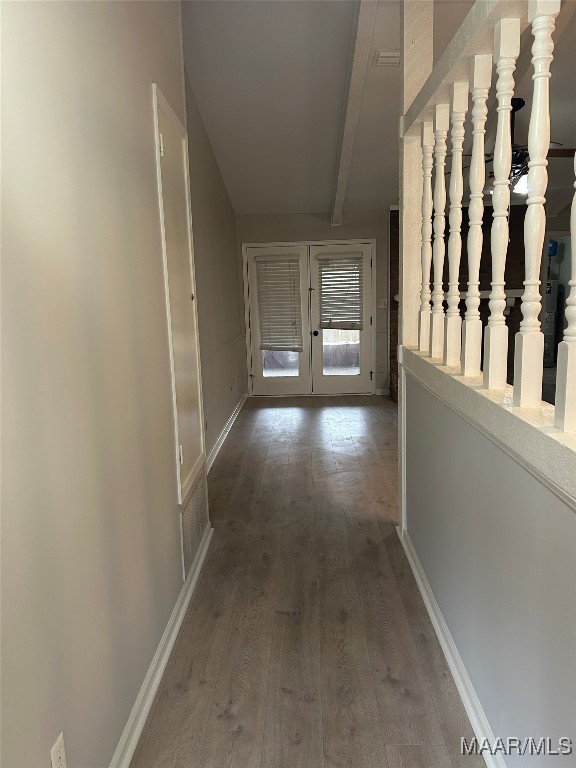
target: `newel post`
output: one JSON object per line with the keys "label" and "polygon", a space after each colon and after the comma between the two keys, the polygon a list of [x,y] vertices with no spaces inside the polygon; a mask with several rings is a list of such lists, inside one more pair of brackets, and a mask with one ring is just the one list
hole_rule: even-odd
{"label": "newel post", "polygon": [[422,275],[421,304],[419,312],[419,325],[418,329],[419,351],[424,352],[429,352],[430,334],[431,299],[430,282],[431,263],[432,257],[432,172],[434,139],[432,122],[423,122],[421,136],[423,177],[422,196],[422,228],[421,261]]}
{"label": "newel post", "polygon": [[444,365],[455,366],[460,364],[461,344],[461,328],[459,278],[462,244],[461,232],[462,216],[463,176],[462,158],[464,135],[464,122],[468,106],[468,82],[455,82],[452,87],[451,143],[452,147],[452,160],[450,176],[450,207],[449,218],[450,230],[448,244],[449,277],[444,335]]}
{"label": "newel post", "polygon": [[479,277],[483,238],[482,228],[484,207],[483,198],[485,179],[484,139],[487,114],[487,101],[492,75],[492,56],[488,54],[479,54],[472,58],[471,77],[473,138],[472,153],[469,176],[470,190],[469,215],[469,226],[467,242],[468,268],[468,287],[466,297],[466,310],[462,330],[462,375],[467,376],[480,376],[481,370],[482,324],[479,311],[480,302]]}
{"label": "newel post", "polygon": [[431,358],[443,358],[444,328],[444,307],[443,274],[445,255],[445,241],[444,237],[446,196],[445,175],[446,142],[449,125],[449,104],[439,104],[435,106],[434,119],[434,131],[435,141],[434,158],[435,162],[434,199],[434,238],[432,251],[433,255],[434,276],[432,296],[433,303],[431,319],[429,354]]}
{"label": "newel post", "polygon": [[498,107],[497,129],[494,156],[493,219],[491,235],[492,277],[489,305],[490,314],[484,342],[484,386],[489,389],[505,389],[507,378],[508,329],[505,322],[506,295],[504,290],[505,282],[505,268],[509,234],[508,213],[510,198],[509,178],[512,160],[510,115],[514,84],[513,74],[520,47],[520,20],[516,18],[506,18],[499,21],[495,29],[494,56],[498,78],[496,87]]}
{"label": "newel post", "polygon": [[529,128],[528,143],[529,158],[527,210],[524,225],[525,271],[524,290],[521,307],[523,316],[515,345],[514,405],[522,407],[536,407],[541,403],[543,369],[544,339],[539,318],[541,308],[540,281],[540,266],[546,226],[545,197],[548,182],[547,157],[550,140],[549,81],[554,47],[552,37],[556,16],[560,9],[560,0],[529,0],[529,13],[534,41],[532,46],[533,84],[533,97]]}

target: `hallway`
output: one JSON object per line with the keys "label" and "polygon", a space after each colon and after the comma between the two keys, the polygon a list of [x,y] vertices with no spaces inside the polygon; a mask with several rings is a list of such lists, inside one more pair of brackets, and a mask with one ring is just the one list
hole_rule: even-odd
{"label": "hallway", "polygon": [[320,398],[248,399],[209,474],[210,513],[215,532],[198,584],[145,729],[132,762],[132,768],[332,768],[452,768],[484,765],[482,758],[460,756],[460,735],[473,736],[464,710],[395,530],[397,514],[397,407],[381,396]]}

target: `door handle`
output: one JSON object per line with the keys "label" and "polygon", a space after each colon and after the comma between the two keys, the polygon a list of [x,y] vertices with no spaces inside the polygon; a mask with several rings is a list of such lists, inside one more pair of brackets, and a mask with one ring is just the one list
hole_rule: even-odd
{"label": "door handle", "polygon": [[318,330],[314,330],[312,334],[313,336],[317,336],[319,335],[319,331]]}

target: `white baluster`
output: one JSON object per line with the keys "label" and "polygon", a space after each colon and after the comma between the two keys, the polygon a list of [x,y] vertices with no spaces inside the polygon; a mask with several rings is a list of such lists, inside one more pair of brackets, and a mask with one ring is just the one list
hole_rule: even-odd
{"label": "white baluster", "polygon": [[479,275],[483,238],[482,227],[484,207],[483,202],[483,192],[485,181],[484,137],[487,114],[487,100],[492,76],[492,57],[489,53],[473,56],[471,74],[473,138],[472,153],[469,176],[470,184],[469,225],[467,242],[468,264],[468,288],[466,298],[466,311],[462,329],[462,375],[467,376],[480,376],[481,370],[482,325],[479,310],[480,300]]}
{"label": "white baluster", "polygon": [[422,277],[421,304],[419,314],[419,351],[424,352],[429,352],[430,336],[431,295],[430,286],[430,278],[432,254],[431,240],[432,236],[432,172],[434,139],[432,122],[422,122],[422,155],[423,177],[422,202],[422,234],[421,257]]}
{"label": "white baluster", "polygon": [[529,0],[529,19],[532,23],[533,44],[532,48],[533,80],[533,97],[528,139],[529,162],[527,210],[524,225],[525,269],[524,291],[521,304],[523,317],[515,342],[514,405],[522,407],[536,407],[541,403],[543,369],[544,339],[539,320],[541,308],[540,281],[539,277],[546,224],[544,205],[548,179],[547,166],[547,156],[550,140],[549,88],[550,68],[554,46],[552,38],[556,16],[560,9],[560,0]]}
{"label": "white baluster", "polygon": [[[570,224],[572,252],[571,273],[569,284],[570,289],[566,305],[565,315],[567,323],[563,340],[558,346],[557,363],[557,379],[555,409],[555,426],[566,432],[576,432],[576,262],[574,244],[576,240],[576,193],[574,194],[571,210],[571,220]],[[576,159],[575,157],[574,170],[576,176]]]}
{"label": "white baluster", "polygon": [[494,162],[493,219],[491,234],[492,279],[489,305],[490,315],[485,334],[484,353],[484,386],[489,389],[500,389],[506,387],[507,373],[508,333],[504,313],[506,306],[505,283],[504,276],[509,234],[508,213],[510,199],[509,178],[511,166],[511,132],[510,117],[514,83],[513,73],[520,46],[520,19],[501,19],[495,29],[494,55],[498,77],[496,89],[498,105],[497,109],[498,115]]}
{"label": "white baluster", "polygon": [[448,245],[449,278],[447,300],[448,306],[445,317],[444,340],[444,365],[455,366],[460,364],[461,344],[461,329],[459,277],[462,243],[461,237],[463,180],[462,157],[464,134],[464,122],[468,106],[468,82],[455,82],[452,88],[451,142],[452,148],[452,162],[450,176],[450,209],[449,218],[450,230]]}
{"label": "white baluster", "polygon": [[440,104],[435,106],[434,121],[435,148],[434,152],[435,166],[434,201],[434,229],[433,254],[434,276],[432,297],[433,303],[431,318],[429,354],[431,358],[443,358],[444,326],[444,308],[443,273],[445,254],[445,242],[444,238],[446,197],[445,176],[446,140],[449,126],[449,104]]}

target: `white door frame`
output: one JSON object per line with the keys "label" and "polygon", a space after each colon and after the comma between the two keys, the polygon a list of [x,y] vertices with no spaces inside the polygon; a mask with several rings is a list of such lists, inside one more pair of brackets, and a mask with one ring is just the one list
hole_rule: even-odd
{"label": "white door frame", "polygon": [[[376,318],[376,286],[377,282],[376,269],[376,238],[351,238],[347,239],[282,241],[258,242],[250,242],[242,243],[244,298],[246,338],[247,382],[247,391],[249,397],[253,396],[251,375],[252,365],[252,343],[251,339],[247,248],[266,248],[282,246],[316,246],[351,245],[368,244],[371,249],[371,260],[372,274],[370,303],[371,317],[373,318],[372,326],[371,363],[372,376],[370,394],[376,394],[376,347],[377,335],[375,322]],[[267,395],[273,397],[283,395]]]}
{"label": "white door frame", "polygon": [[191,311],[194,317],[195,328],[198,329],[194,258],[193,234],[192,225],[189,174],[188,135],[185,128],[156,83],[152,83],[152,93],[155,145],[155,153],[159,214],[161,234],[162,263],[164,282],[172,403],[174,434],[174,455],[178,502],[180,506],[184,504],[201,469],[205,462],[205,423],[203,402],[200,348],[197,340],[195,359],[198,372],[198,385],[201,451],[187,475],[183,478],[181,470],[179,424],[176,394],[176,380],[168,272],[168,258],[166,240],[164,214],[164,203],[162,183],[162,150],[159,125],[160,112],[169,121],[181,139],[183,147],[185,191],[186,198],[188,259],[190,271]]}

